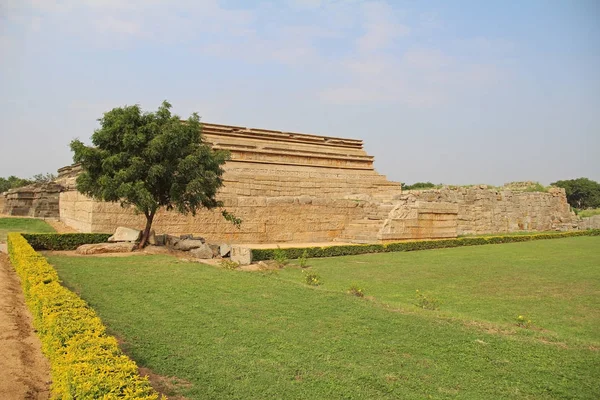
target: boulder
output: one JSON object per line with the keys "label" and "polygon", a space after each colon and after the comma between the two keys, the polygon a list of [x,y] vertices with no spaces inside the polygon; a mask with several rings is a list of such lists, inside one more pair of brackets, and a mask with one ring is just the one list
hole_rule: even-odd
{"label": "boulder", "polygon": [[199,248],[205,244],[200,240],[190,239],[185,239],[177,242],[173,247],[176,250],[184,251],[188,251]]}
{"label": "boulder", "polygon": [[211,249],[213,253],[213,258],[221,257],[220,256],[220,246],[215,244],[208,244],[208,245]]}
{"label": "boulder", "polygon": [[226,244],[221,244],[220,247],[219,252],[220,250],[220,256],[223,257],[227,257],[230,255],[231,247],[230,245]]}
{"label": "boulder", "polygon": [[139,240],[142,233],[142,231],[135,229],[124,227],[118,227],[115,232],[112,236],[108,238],[108,242],[135,242]]}
{"label": "boulder", "polygon": [[202,244],[200,247],[190,250],[189,254],[196,258],[201,259],[212,259],[214,254],[213,250],[210,246],[206,244]]}
{"label": "boulder", "polygon": [[248,265],[252,263],[252,253],[250,248],[239,246],[231,246],[231,261],[237,262],[241,265]]}
{"label": "boulder", "polygon": [[155,235],[152,237],[151,235],[151,240],[152,238],[154,242],[150,241],[150,244],[157,246],[165,246],[166,242],[166,235],[162,234],[158,234],[160,235]]}
{"label": "boulder", "polygon": [[91,244],[87,244],[80,246],[76,249],[76,253],[86,255],[96,254],[113,253],[122,253],[129,252],[133,251],[135,247],[135,243],[129,242],[118,242],[114,243],[107,243]]}
{"label": "boulder", "polygon": [[180,240],[178,237],[171,235],[165,235],[165,245],[169,247],[174,247]]}

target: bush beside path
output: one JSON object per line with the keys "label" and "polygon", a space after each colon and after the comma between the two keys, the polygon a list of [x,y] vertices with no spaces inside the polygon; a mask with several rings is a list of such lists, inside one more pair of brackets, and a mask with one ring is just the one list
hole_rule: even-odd
{"label": "bush beside path", "polygon": [[33,333],[32,318],[25,304],[24,296],[17,275],[12,267],[6,254],[0,252],[0,355],[0,399],[48,399],[50,394],[50,381],[49,364],[46,358],[42,355],[40,339]]}

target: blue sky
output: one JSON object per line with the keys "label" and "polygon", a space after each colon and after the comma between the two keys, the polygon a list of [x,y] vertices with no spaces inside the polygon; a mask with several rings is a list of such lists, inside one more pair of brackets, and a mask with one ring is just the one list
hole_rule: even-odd
{"label": "blue sky", "polygon": [[366,151],[375,156],[377,170],[392,180],[410,183],[418,181],[453,184],[498,183],[531,179],[544,183],[583,176],[600,181],[600,11],[599,1],[364,1],[292,0],[288,1],[44,0],[0,0],[0,176],[29,176],[54,170],[72,162],[68,144],[73,137],[88,141],[102,113],[121,105],[138,103],[146,110],[155,110],[164,98],[173,104],[173,111],[185,118],[195,110],[208,122],[364,139]]}

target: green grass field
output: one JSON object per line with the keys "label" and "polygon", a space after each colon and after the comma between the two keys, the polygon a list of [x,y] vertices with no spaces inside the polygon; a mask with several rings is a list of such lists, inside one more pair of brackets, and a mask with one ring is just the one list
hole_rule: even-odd
{"label": "green grass field", "polygon": [[[112,333],[122,339],[124,348],[139,364],[167,377],[176,377],[187,382],[175,391],[191,399],[380,399],[458,398],[463,399],[595,399],[600,391],[600,237],[579,237],[555,240],[402,253],[392,253],[309,260],[310,271],[319,274],[323,284],[315,288],[303,284],[303,272],[292,264],[277,273],[230,271],[200,264],[179,261],[167,256],[139,256],[127,258],[50,256],[66,285],[76,291],[95,308]],[[439,310],[425,310],[414,306],[416,289],[440,300]],[[364,288],[367,298],[356,298],[345,292],[352,283]],[[523,315],[533,323],[527,328],[517,326],[516,316]]]}
{"label": "green grass field", "polygon": [[596,208],[598,209],[581,210],[578,212],[578,216],[583,218],[588,217],[589,217],[600,214],[600,208]]}
{"label": "green grass field", "polygon": [[28,218],[0,218],[0,243],[6,243],[6,235],[10,232],[33,233],[52,233],[56,231],[43,220]]}

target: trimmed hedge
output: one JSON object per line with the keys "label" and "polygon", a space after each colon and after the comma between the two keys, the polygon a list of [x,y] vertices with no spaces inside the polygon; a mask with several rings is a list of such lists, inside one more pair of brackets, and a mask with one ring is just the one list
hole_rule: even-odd
{"label": "trimmed hedge", "polygon": [[72,233],[60,234],[53,233],[49,234],[21,234],[35,250],[74,250],[84,244],[105,243],[112,234],[94,233]]}
{"label": "trimmed hedge", "polygon": [[[600,236],[600,229],[595,229],[591,230],[562,232],[552,233],[545,233],[526,235],[493,236],[485,237],[465,237],[459,238],[438,240],[416,241],[381,244],[332,246],[282,249],[285,253],[288,259],[296,259],[301,257],[305,251],[308,257],[312,258],[319,257],[331,257],[349,255],[354,255],[372,253],[395,252],[411,251],[469,246],[506,243],[523,242],[536,240],[553,239],[578,236]],[[269,260],[274,259],[274,252],[278,249],[252,249],[252,260],[256,261]]]}
{"label": "trimmed hedge", "polygon": [[158,399],[158,395],[150,385],[147,379],[139,376],[136,364],[120,351],[116,339],[106,334],[106,328],[94,311],[78,296],[61,285],[57,273],[47,260],[33,249],[20,233],[9,233],[7,242],[10,260],[20,278],[25,295],[27,305],[33,316],[33,323],[42,342],[42,350],[50,361],[52,380],[52,399]]}

